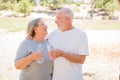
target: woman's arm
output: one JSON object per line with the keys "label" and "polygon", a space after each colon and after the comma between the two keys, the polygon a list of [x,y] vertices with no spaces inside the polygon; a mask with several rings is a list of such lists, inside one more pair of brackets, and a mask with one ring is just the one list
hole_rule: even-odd
{"label": "woman's arm", "polygon": [[16,69],[21,69],[21,70],[25,68],[34,60],[42,59],[43,55],[44,54],[37,52],[33,52],[35,53],[32,53],[28,56],[21,59],[16,62],[15,65]]}

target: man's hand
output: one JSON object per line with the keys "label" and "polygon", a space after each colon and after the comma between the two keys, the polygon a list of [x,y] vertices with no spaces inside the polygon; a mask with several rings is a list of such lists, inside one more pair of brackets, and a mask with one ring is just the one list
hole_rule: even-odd
{"label": "man's hand", "polygon": [[55,60],[56,58],[61,57],[61,55],[62,51],[58,49],[54,49],[50,51],[49,51],[48,55],[50,59],[51,59]]}

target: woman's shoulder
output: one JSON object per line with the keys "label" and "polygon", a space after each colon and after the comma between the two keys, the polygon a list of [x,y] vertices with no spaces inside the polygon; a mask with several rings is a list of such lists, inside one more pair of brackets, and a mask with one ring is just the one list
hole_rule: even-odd
{"label": "woman's shoulder", "polygon": [[24,45],[28,45],[32,42],[30,40],[25,38],[20,44],[21,45],[26,46]]}
{"label": "woman's shoulder", "polygon": [[26,38],[20,43],[22,43],[26,44],[30,42],[30,40]]}

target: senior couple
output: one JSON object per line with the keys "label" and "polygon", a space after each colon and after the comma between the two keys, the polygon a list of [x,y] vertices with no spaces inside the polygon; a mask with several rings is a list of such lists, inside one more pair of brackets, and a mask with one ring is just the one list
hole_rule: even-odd
{"label": "senior couple", "polygon": [[[15,62],[15,66],[16,68],[21,70],[20,79],[21,80],[83,80],[82,71],[82,65],[84,62],[88,53],[88,42],[87,37],[85,32],[77,28],[72,25],[73,19],[73,12],[68,8],[61,8],[61,9],[57,11],[56,16],[55,23],[56,23],[58,27],[59,28],[55,30],[48,35],[47,36],[47,27],[42,19],[40,18],[35,19],[29,22],[27,29],[27,33],[29,37],[32,37],[29,39],[27,38],[21,42],[17,51]],[[49,51],[48,49],[48,45],[49,45],[51,49]],[[40,50],[37,50],[38,46],[40,47]]]}

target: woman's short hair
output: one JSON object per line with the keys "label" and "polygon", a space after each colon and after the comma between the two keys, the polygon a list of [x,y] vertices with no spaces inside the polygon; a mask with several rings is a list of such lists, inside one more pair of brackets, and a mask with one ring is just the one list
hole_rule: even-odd
{"label": "woman's short hair", "polygon": [[38,18],[31,20],[28,24],[26,32],[28,36],[33,37],[34,37],[35,33],[34,28],[37,27],[38,27],[38,22],[42,20],[42,18]]}

